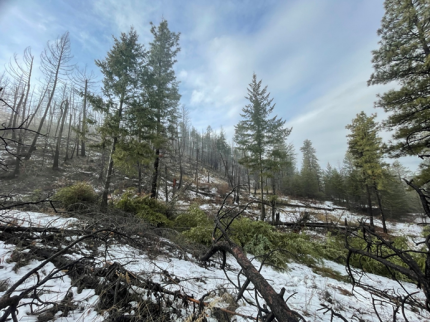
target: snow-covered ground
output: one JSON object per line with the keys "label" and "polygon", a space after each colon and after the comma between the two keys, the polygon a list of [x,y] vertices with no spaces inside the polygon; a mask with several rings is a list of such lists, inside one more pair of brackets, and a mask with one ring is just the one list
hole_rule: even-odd
{"label": "snow-covered ground", "polygon": [[[280,272],[265,266],[261,272],[277,292],[286,289],[285,298],[290,297],[287,304],[305,317],[307,321],[331,321],[331,316],[329,312],[324,315],[325,310],[321,310],[321,304],[324,304],[341,314],[348,320],[367,321],[379,321],[372,306],[372,300],[369,293],[357,287],[354,291],[351,284],[328,277],[324,277],[313,272],[311,268],[301,264],[289,263],[287,272]],[[210,291],[222,289],[234,293],[234,289],[219,266],[204,268],[194,259],[186,260],[180,259],[173,254],[160,256],[155,259],[130,246],[116,244],[111,246],[105,257],[97,258],[101,262],[118,262],[126,266],[127,270],[137,275],[162,284],[166,288],[174,291],[178,290],[187,294],[193,294],[196,299]],[[68,317],[60,317],[62,311],[56,314],[56,321],[103,321],[104,317],[97,314],[94,308],[99,298],[92,289],[84,289],[80,294],[66,274],[60,279],[53,280],[44,285],[41,299],[47,301],[61,301],[70,290],[74,294],[73,301],[78,304],[78,308],[69,312]],[[14,211],[0,216],[3,222],[7,221],[16,226],[51,227],[66,228],[79,222],[75,219],[32,212],[20,212]],[[8,262],[16,246],[0,242],[0,280],[8,280],[10,286],[41,262],[33,259],[26,265],[14,271],[15,262]],[[403,283],[403,288],[391,279],[370,274],[365,277],[372,281],[373,286],[391,295],[404,294],[406,290],[412,293],[418,290],[414,284]],[[22,301],[18,314],[18,321],[37,321],[37,316],[31,314],[29,304],[33,299],[29,298]],[[430,314],[411,308],[407,305],[406,312],[409,321],[429,321]],[[392,321],[392,306],[386,303],[380,306],[376,300],[381,321]],[[240,267],[232,257],[228,257],[228,274],[231,280],[236,281]],[[241,300],[236,312],[246,315],[256,316],[257,312],[256,308]],[[227,307],[219,291],[205,298],[205,301],[216,303],[216,307]],[[404,224],[396,224],[388,228],[403,233],[419,233],[418,229]],[[324,261],[324,267],[329,268],[345,276],[346,272],[343,266],[330,261]],[[18,294],[20,290],[35,283],[38,277],[33,275],[13,294]],[[172,279],[176,279],[179,283],[173,284],[166,283],[162,271],[168,271]],[[49,262],[41,272],[42,278],[56,268]],[[249,301],[255,302],[254,292],[244,294]],[[191,314],[192,309],[184,309],[183,316]],[[396,321],[405,321],[399,313]],[[236,317],[236,321],[245,321],[244,317]],[[255,266],[259,267],[260,263],[254,259]],[[217,321],[212,318],[208,318],[209,321]],[[5,293],[1,291],[0,298]],[[241,276],[242,284],[245,279]],[[19,251],[26,252],[26,248]]]}

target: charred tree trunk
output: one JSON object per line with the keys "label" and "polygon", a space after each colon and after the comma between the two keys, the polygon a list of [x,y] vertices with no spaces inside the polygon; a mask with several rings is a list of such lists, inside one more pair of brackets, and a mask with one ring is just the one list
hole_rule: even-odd
{"label": "charred tree trunk", "polygon": [[32,122],[40,107],[45,97],[48,90],[48,85],[47,85],[45,90],[39,101],[39,102],[34,112],[31,116],[28,122],[27,127],[29,128]]}
{"label": "charred tree trunk", "polygon": [[86,78],[85,82],[84,97],[83,108],[82,123],[81,136],[82,134],[81,147],[81,157],[85,157],[86,155],[85,145],[86,125],[86,108],[87,98],[86,100],[87,94],[88,81]]}
{"label": "charred tree trunk", "polygon": [[[72,113],[70,113],[69,122],[68,134],[67,138],[66,149],[66,153],[64,161],[68,161],[69,159],[69,150],[70,140],[72,124]],[[73,158],[73,154],[72,152],[72,156]]]}
{"label": "charred tree trunk", "polygon": [[16,132],[18,131],[14,130],[17,128],[17,121],[20,113],[21,107],[24,97],[24,93],[22,93],[18,104],[15,110],[16,111],[14,114],[12,126],[13,130],[12,131],[12,140],[15,141],[16,141],[17,137],[16,136]]}
{"label": "charred tree trunk", "polygon": [[59,158],[61,143],[62,136],[64,125],[68,110],[68,100],[66,100],[65,103],[65,108],[63,113],[62,114],[62,119],[58,121],[61,122],[61,123],[57,139],[56,148],[54,158],[53,169],[56,170],[59,168]]}
{"label": "charred tree trunk", "polygon": [[36,148],[36,144],[41,131],[45,120],[51,105],[52,97],[54,95],[50,95],[50,98],[45,110],[45,111],[40,122],[34,138],[31,145],[25,158],[25,160],[29,160],[31,157],[32,153]]}

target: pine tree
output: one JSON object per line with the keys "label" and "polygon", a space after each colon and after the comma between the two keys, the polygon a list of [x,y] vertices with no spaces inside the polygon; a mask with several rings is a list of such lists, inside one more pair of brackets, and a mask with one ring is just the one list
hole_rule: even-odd
{"label": "pine tree", "polygon": [[239,150],[243,152],[243,157],[238,161],[243,165],[259,176],[261,195],[260,193],[261,209],[261,220],[265,219],[264,197],[263,184],[265,173],[269,166],[270,156],[276,148],[277,145],[284,141],[291,131],[291,129],[284,128],[285,121],[275,116],[270,119],[270,115],[273,111],[275,105],[270,97],[270,93],[267,92],[267,86],[262,89],[261,80],[257,82],[257,77],[254,73],[252,81],[249,85],[247,99],[250,103],[245,106],[241,115],[242,119],[235,127],[235,141]]}
{"label": "pine tree", "polygon": [[179,43],[180,34],[169,31],[167,20],[163,20],[157,28],[152,24],[151,32],[155,38],[150,44],[150,48],[148,57],[147,72],[144,79],[145,85],[145,91],[144,96],[147,100],[150,108],[155,115],[156,133],[156,137],[153,141],[155,149],[155,157],[151,191],[151,198],[156,198],[157,192],[157,181],[159,173],[160,152],[167,139],[169,125],[174,129],[177,117],[177,108],[181,97],[178,90],[178,84],[173,67],[176,62],[175,58],[180,50]]}
{"label": "pine tree", "polygon": [[[382,208],[378,186],[382,180],[383,176],[382,162],[381,139],[378,135],[378,128],[374,119],[376,118],[376,113],[368,117],[364,112],[360,112],[356,117],[351,124],[346,126],[351,132],[348,136],[348,150],[351,154],[353,158],[355,166],[360,170],[362,179],[366,190],[368,207],[368,211],[370,218],[370,224],[373,230],[374,228],[371,195],[371,190],[374,189],[378,202],[379,208],[382,213]],[[383,212],[382,215],[384,230],[386,232],[385,220]]]}
{"label": "pine tree", "polygon": [[311,140],[305,140],[302,147],[300,149],[303,154],[303,159],[302,164],[301,175],[303,190],[304,195],[311,198],[315,198],[320,196],[322,191],[321,176],[321,169],[318,163],[318,159],[316,156],[316,151],[312,144]]}
{"label": "pine tree", "polygon": [[342,176],[344,178],[345,194],[345,199],[348,209],[357,208],[362,208],[362,205],[367,203],[364,188],[363,180],[361,178],[361,173],[355,165],[355,161],[353,155],[347,150],[343,162],[343,166],[341,170]]}
{"label": "pine tree", "polygon": [[106,116],[102,131],[112,138],[112,146],[102,198],[101,208],[104,212],[107,207],[108,194],[114,163],[114,155],[121,136],[125,136],[127,131],[122,125],[124,122],[124,110],[136,101],[139,94],[140,77],[143,71],[145,52],[143,46],[138,43],[138,35],[132,27],[128,34],[122,32],[120,39],[114,38],[114,44],[104,60],[96,60],[95,62],[104,76],[102,90],[105,100],[103,98],[89,95],[90,101],[95,108],[104,112]]}
{"label": "pine tree", "polygon": [[[381,38],[379,49],[373,51],[373,66],[375,70],[368,81],[369,85],[384,84],[392,82],[401,86],[381,95],[375,104],[390,114],[384,124],[387,129],[394,130],[395,143],[389,147],[394,156],[401,155],[416,155],[429,158],[430,138],[429,133],[430,121],[430,2],[421,0],[385,0],[385,14],[382,20],[382,27],[377,31]],[[430,171],[427,167],[424,171]]]}

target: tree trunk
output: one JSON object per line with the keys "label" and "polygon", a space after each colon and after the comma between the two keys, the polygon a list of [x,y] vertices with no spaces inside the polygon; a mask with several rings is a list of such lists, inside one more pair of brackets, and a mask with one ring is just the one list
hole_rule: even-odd
{"label": "tree trunk", "polygon": [[40,107],[45,97],[48,90],[48,85],[47,85],[45,90],[43,94],[40,99],[40,100],[34,112],[30,118],[27,125],[27,128],[29,128],[32,122]]}
{"label": "tree trunk", "polygon": [[19,115],[21,107],[24,97],[24,93],[22,93],[18,104],[15,110],[14,116],[13,118],[12,129],[13,127],[12,134],[12,140],[15,141],[16,141],[17,137],[16,136],[16,132],[18,132],[14,129],[17,128],[17,122]]}
{"label": "tree trunk", "polygon": [[34,138],[30,147],[27,154],[26,155],[25,160],[29,160],[31,157],[32,153],[36,148],[36,143],[41,131],[45,120],[47,115],[50,108],[51,101],[52,97],[52,95],[50,95],[50,100],[47,105],[44,113],[40,122]]}
{"label": "tree trunk", "polygon": [[385,216],[383,209],[381,200],[379,192],[376,186],[376,184],[374,187],[376,196],[377,198],[379,208],[381,213],[382,219],[383,229],[384,233],[388,233],[386,225],[386,221]]}
{"label": "tree trunk", "polygon": [[86,125],[86,107],[87,99],[86,101],[87,93],[88,80],[85,80],[84,99],[83,108],[82,123],[82,127],[81,131],[82,135],[81,146],[81,156],[84,157],[85,157],[86,153],[85,148],[85,143]]}
{"label": "tree trunk", "polygon": [[165,173],[165,200],[167,204],[168,201],[168,175],[167,166],[165,163],[164,167]]}
{"label": "tree trunk", "polygon": [[199,186],[198,169],[199,165],[199,148],[197,148],[196,153],[196,189],[198,192]]}
{"label": "tree trunk", "polygon": [[[113,159],[113,155],[115,151],[117,142],[118,142],[118,133],[115,133],[115,137],[113,139],[112,147],[109,159],[108,169],[107,174],[105,180],[104,188],[102,196],[101,205],[101,211],[106,213],[107,209],[107,203],[110,183],[113,172],[113,167],[114,163]],[[121,93],[119,110],[118,111],[118,121],[117,128],[119,131],[120,125],[119,121],[120,122],[122,115],[122,111],[125,93]]]}
{"label": "tree trunk", "polygon": [[[69,148],[71,132],[72,117],[72,113],[70,113],[69,122],[68,134],[67,138],[66,149],[65,161],[69,160]],[[72,152],[72,156],[73,158],[73,154]]]}
{"label": "tree trunk", "polygon": [[280,295],[276,293],[276,292],[266,280],[251,263],[241,248],[233,243],[231,245],[227,242],[219,242],[210,249],[211,250],[200,259],[203,261],[208,261],[217,251],[227,252],[233,255],[236,260],[241,267],[245,276],[250,280],[258,291],[262,296],[278,321],[295,322],[299,321],[297,314],[291,310]]}
{"label": "tree trunk", "polygon": [[142,192],[142,167],[140,162],[138,162],[138,191],[139,196]]}
{"label": "tree trunk", "polygon": [[367,196],[368,208],[368,212],[370,219],[370,227],[373,232],[375,231],[374,223],[373,218],[373,213],[371,200],[371,196],[369,187],[367,183],[365,184],[366,188]]}
{"label": "tree trunk", "polygon": [[56,148],[54,158],[53,169],[56,170],[59,168],[59,157],[61,142],[62,136],[65,120],[67,116],[68,108],[68,100],[66,100],[65,103],[65,108],[63,113],[62,114],[62,119],[59,120],[61,123],[57,139]]}
{"label": "tree trunk", "polygon": [[237,188],[236,199],[236,203],[239,204],[240,200],[240,187],[241,183],[240,178],[241,174],[239,165],[237,165]]}
{"label": "tree trunk", "polygon": [[107,209],[107,205],[109,189],[111,179],[113,171],[113,167],[114,163],[113,158],[113,154],[114,154],[118,138],[115,136],[113,140],[112,147],[109,159],[108,169],[105,181],[101,204],[101,211],[106,213]]}
{"label": "tree trunk", "polygon": [[160,151],[157,147],[156,152],[156,157],[154,163],[154,169],[152,181],[151,192],[150,198],[156,198],[157,187],[157,183],[159,167],[159,159]]}
{"label": "tree trunk", "polygon": [[263,172],[261,168],[260,171],[260,189],[261,209],[260,220],[263,221],[265,220],[265,214],[264,197],[263,180]]}
{"label": "tree trunk", "polygon": [[41,121],[39,125],[38,131],[36,133],[32,143],[28,152],[25,158],[25,160],[29,160],[33,151],[35,150],[36,144],[41,130],[46,117],[47,112],[49,109],[54,96],[56,87],[57,85],[59,72],[61,64],[62,59],[61,61],[62,53],[57,64],[54,78],[53,87],[49,97],[47,107]]}

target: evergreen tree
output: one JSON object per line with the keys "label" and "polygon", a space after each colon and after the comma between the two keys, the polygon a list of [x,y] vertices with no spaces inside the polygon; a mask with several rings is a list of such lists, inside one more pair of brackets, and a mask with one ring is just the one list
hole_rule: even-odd
{"label": "evergreen tree", "polygon": [[[383,177],[382,162],[381,139],[378,135],[378,130],[376,122],[375,123],[376,113],[368,117],[364,112],[360,112],[356,117],[351,124],[346,126],[351,132],[348,136],[348,150],[351,154],[353,158],[355,166],[360,170],[362,179],[366,190],[368,207],[368,211],[370,218],[370,224],[373,230],[374,228],[371,195],[371,189],[374,190],[377,198],[380,211],[383,212],[378,187]],[[382,214],[382,219],[385,233],[386,231],[384,214]]]}
{"label": "evergreen tree", "polygon": [[302,147],[299,149],[303,152],[303,157],[301,173],[301,177],[303,189],[303,194],[308,197],[313,198],[319,197],[322,190],[321,177],[321,169],[318,163],[318,159],[316,156],[316,151],[312,144],[311,140],[305,140]]}
{"label": "evergreen tree", "polygon": [[144,78],[145,88],[144,96],[155,116],[156,131],[156,137],[153,141],[155,149],[155,157],[151,191],[151,198],[155,198],[157,190],[157,182],[159,171],[160,151],[167,141],[169,127],[173,129],[177,127],[174,126],[177,120],[177,108],[181,97],[178,91],[178,84],[173,67],[176,62],[175,58],[180,50],[179,43],[180,34],[169,31],[167,20],[163,20],[158,27],[152,25],[151,32],[155,38],[150,44],[150,48],[148,56],[147,71]]}
{"label": "evergreen tree", "polygon": [[247,99],[250,103],[245,106],[241,115],[242,119],[235,127],[235,141],[243,157],[238,161],[243,165],[259,176],[261,194],[261,220],[265,219],[263,183],[265,175],[265,171],[269,168],[269,162],[273,161],[270,156],[279,144],[284,141],[291,131],[291,129],[284,128],[285,121],[275,116],[270,119],[270,115],[273,111],[275,105],[270,97],[270,93],[267,92],[267,86],[262,89],[261,80],[257,82],[257,77],[254,73],[252,81],[249,85]]}
{"label": "evergreen tree", "polygon": [[341,172],[344,179],[345,193],[346,204],[349,209],[358,208],[362,208],[362,205],[367,203],[365,194],[363,182],[361,178],[361,173],[355,165],[355,161],[353,156],[348,150],[343,161],[343,166]]}
{"label": "evergreen tree", "polygon": [[101,130],[112,138],[112,146],[102,198],[101,209],[106,211],[108,194],[114,163],[114,154],[121,135],[126,135],[126,129],[120,125],[124,122],[124,109],[129,106],[135,101],[139,94],[139,78],[142,73],[145,55],[144,47],[138,43],[138,35],[132,27],[128,34],[122,33],[119,39],[114,37],[114,44],[104,60],[96,60],[95,63],[99,68],[104,77],[102,91],[104,98],[89,95],[90,101],[95,108],[104,112],[105,116],[105,120]]}
{"label": "evergreen tree", "polygon": [[[375,70],[368,81],[369,85],[393,83],[400,86],[381,95],[375,105],[389,113],[388,117],[384,124],[387,129],[394,130],[394,137],[397,141],[391,145],[390,149],[394,156],[399,155],[417,155],[423,158],[429,158],[430,138],[429,134],[430,122],[430,25],[429,21],[430,15],[430,2],[422,0],[385,0],[385,14],[382,20],[382,24],[378,32],[381,38],[379,49],[373,51],[373,66]],[[425,167],[423,172],[430,172],[429,168]]]}

